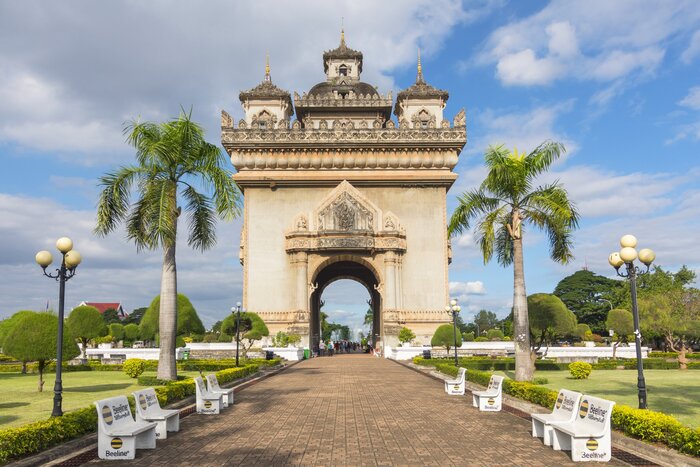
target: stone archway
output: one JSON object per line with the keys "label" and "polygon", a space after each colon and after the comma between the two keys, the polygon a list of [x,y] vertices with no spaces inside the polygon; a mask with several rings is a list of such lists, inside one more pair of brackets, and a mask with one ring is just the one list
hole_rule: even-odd
{"label": "stone archway", "polygon": [[382,321],[381,317],[382,301],[380,290],[380,275],[373,266],[371,262],[359,257],[344,255],[340,255],[326,259],[320,264],[313,275],[311,291],[309,299],[310,310],[309,335],[309,347],[316,350],[320,339],[320,318],[321,298],[324,290],[333,282],[343,279],[351,279],[363,285],[368,291],[374,319],[372,327],[373,331],[370,341],[374,347],[382,334]]}

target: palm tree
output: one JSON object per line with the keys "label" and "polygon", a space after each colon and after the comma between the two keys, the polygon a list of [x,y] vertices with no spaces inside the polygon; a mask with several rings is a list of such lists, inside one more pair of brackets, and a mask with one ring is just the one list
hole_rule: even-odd
{"label": "palm tree", "polygon": [[489,173],[478,189],[467,191],[458,197],[459,204],[452,216],[448,227],[450,234],[459,233],[471,227],[472,221],[476,220],[477,240],[485,263],[489,262],[495,252],[499,264],[505,267],[514,264],[514,291],[513,295],[514,335],[516,354],[516,381],[531,381],[534,371],[534,357],[530,348],[530,336],[522,250],[523,224],[530,224],[545,232],[548,236],[551,259],[561,263],[568,263],[573,257],[571,250],[571,233],[578,225],[579,216],[574,204],[569,199],[566,191],[557,181],[548,185],[533,187],[535,177],[548,169],[565,150],[560,143],[547,141],[528,154],[508,151],[502,145],[489,147],[484,157]]}
{"label": "palm tree", "polygon": [[[228,220],[239,215],[240,193],[225,166],[227,158],[218,147],[205,141],[203,128],[192,121],[190,112],[182,112],[177,119],[161,123],[131,121],[126,124],[124,130],[128,143],[136,149],[137,165],[123,167],[100,178],[101,191],[98,204],[96,234],[103,236],[115,230],[120,222],[125,222],[127,238],[135,243],[137,250],[163,249],[163,257],[159,317],[160,351],[157,378],[174,380],[177,376],[175,353],[177,325],[177,292],[176,247],[178,223],[183,207],[188,216],[188,245],[203,252],[216,243],[215,225],[217,217]],[[129,203],[133,190],[137,194],[135,202]]]}

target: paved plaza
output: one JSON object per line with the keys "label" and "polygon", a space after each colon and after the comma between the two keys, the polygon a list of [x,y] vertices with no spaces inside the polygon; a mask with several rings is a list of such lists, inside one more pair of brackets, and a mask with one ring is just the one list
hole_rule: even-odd
{"label": "paved plaza", "polygon": [[365,355],[338,355],[304,361],[279,374],[236,393],[235,405],[218,416],[191,415],[181,420],[181,431],[158,443],[157,449],[152,451],[139,450],[135,463],[139,465],[272,465],[294,464],[315,465],[565,465],[572,464],[567,454],[553,451],[531,436],[529,422],[506,412],[481,413],[471,406],[471,397],[446,396],[441,383],[393,362]]}

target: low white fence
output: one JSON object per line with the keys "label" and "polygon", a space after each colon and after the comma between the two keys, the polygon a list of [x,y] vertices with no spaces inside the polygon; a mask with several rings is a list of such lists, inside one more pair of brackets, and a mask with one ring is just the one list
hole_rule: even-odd
{"label": "low white fence", "polygon": [[[125,360],[131,358],[137,358],[147,360],[159,360],[160,348],[95,348],[97,349],[88,348],[86,350],[88,359],[113,360]],[[176,348],[176,359],[182,359],[185,348]]]}
{"label": "low white fence", "polygon": [[[547,358],[556,359],[561,362],[582,361],[596,361],[602,358],[613,358],[613,346],[597,347],[552,346],[540,348],[540,353]],[[515,353],[514,342],[465,342],[458,349],[458,356],[488,356],[510,356]],[[416,356],[422,355],[423,350],[430,350],[430,347],[396,347],[384,346],[385,357],[397,360],[410,360]],[[627,346],[616,347],[615,356],[619,358],[636,358],[636,352],[634,343]],[[432,356],[448,356],[443,348],[432,350]],[[644,345],[641,349],[642,358],[647,358],[650,349]],[[452,349],[449,354],[453,355]]]}

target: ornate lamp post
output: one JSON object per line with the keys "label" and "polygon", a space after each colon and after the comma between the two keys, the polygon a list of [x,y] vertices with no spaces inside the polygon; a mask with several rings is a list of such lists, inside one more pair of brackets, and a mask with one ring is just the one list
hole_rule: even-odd
{"label": "ornate lamp post", "polygon": [[56,373],[54,389],[54,402],[51,416],[54,417],[62,416],[62,356],[64,313],[65,287],[65,282],[74,276],[77,268],[81,261],[81,256],[77,251],[73,250],[73,243],[71,239],[67,237],[62,237],[57,240],[56,245],[62,256],[60,267],[56,270],[56,274],[47,273],[46,268],[52,263],[53,259],[52,254],[46,250],[38,252],[35,257],[35,261],[42,267],[44,275],[59,282],[59,300],[56,367]]}
{"label": "ornate lamp post", "polygon": [[[650,266],[655,258],[655,253],[650,249],[643,249],[638,252],[635,248],[637,245],[637,239],[632,235],[624,235],[620,241],[621,248],[619,252],[614,252],[609,255],[609,264],[614,267],[618,275],[629,279],[630,283],[632,306],[637,363],[638,379],[638,389],[639,409],[647,409],[647,396],[643,368],[641,350],[641,334],[639,328],[639,316],[637,304],[636,276],[648,273]],[[633,264],[635,259],[639,259],[647,268],[643,270]],[[623,264],[626,266],[626,272],[621,272],[620,269]]]}
{"label": "ornate lamp post", "polygon": [[451,299],[449,305],[445,306],[445,311],[452,314],[453,321],[454,343],[454,350],[455,366],[458,366],[457,343],[457,333],[456,328],[457,330],[456,321],[457,313],[461,312],[461,306],[458,305],[457,299]]}
{"label": "ornate lamp post", "polygon": [[236,367],[240,366],[239,365],[239,354],[240,332],[240,322],[241,302],[237,302],[235,307],[231,308],[232,313],[236,313]]}

